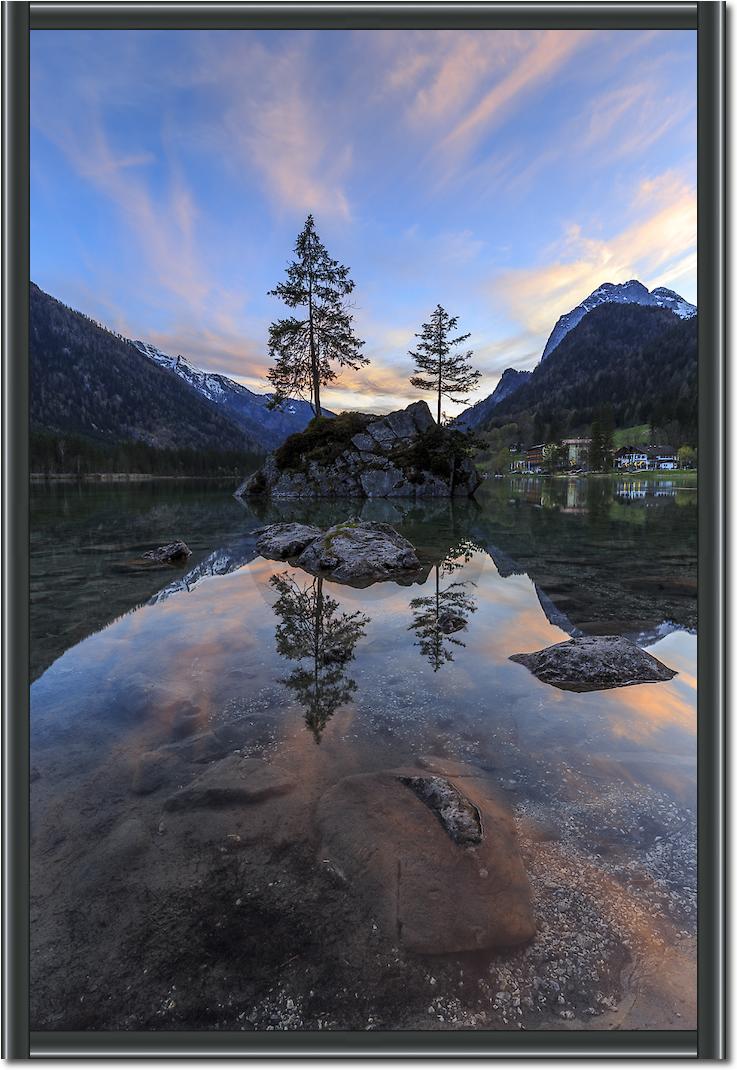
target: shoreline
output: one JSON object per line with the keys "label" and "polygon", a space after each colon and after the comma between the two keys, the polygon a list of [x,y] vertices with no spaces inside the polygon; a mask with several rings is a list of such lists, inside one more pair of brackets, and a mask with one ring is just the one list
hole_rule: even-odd
{"label": "shoreline", "polygon": [[29,474],[29,483],[36,484],[51,482],[58,483],[134,483],[158,481],[178,481],[225,482],[237,481],[241,476],[219,475],[174,475],[147,473],[87,473],[78,475],[70,473],[33,473]]}

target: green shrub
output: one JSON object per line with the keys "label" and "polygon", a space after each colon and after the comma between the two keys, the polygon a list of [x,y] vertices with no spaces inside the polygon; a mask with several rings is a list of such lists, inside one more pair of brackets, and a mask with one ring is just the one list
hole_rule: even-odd
{"label": "green shrub", "polygon": [[326,465],[338,459],[341,453],[349,447],[352,438],[355,434],[364,431],[370,421],[377,418],[373,415],[354,412],[344,412],[333,418],[321,416],[313,418],[304,431],[293,434],[277,449],[274,456],[278,468],[282,471],[304,471],[311,460]]}

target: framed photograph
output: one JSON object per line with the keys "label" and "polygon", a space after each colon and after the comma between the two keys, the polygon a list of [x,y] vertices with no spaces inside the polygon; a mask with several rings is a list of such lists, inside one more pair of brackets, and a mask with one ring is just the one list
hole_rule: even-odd
{"label": "framed photograph", "polygon": [[725,1057],[723,924],[724,8],[723,3],[4,4],[4,817],[4,1054],[13,1059],[84,1056]]}

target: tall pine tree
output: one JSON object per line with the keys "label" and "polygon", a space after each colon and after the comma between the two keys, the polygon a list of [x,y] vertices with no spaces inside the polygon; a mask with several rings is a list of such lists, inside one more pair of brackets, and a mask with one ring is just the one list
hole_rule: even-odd
{"label": "tall pine tree", "polygon": [[471,334],[450,337],[458,325],[458,317],[451,317],[439,303],[427,323],[423,324],[421,332],[415,336],[420,339],[415,350],[410,350],[410,356],[414,359],[416,367],[410,381],[412,385],[420,389],[431,391],[437,394],[437,421],[440,426],[442,414],[442,400],[444,396],[455,403],[468,404],[468,399],[457,395],[466,393],[473,389],[482,373],[473,369],[470,363],[472,351],[454,352],[456,346],[462,345]]}
{"label": "tall pine tree", "polygon": [[269,355],[275,362],[267,376],[273,388],[272,408],[279,407],[287,398],[296,396],[308,399],[316,416],[321,415],[320,387],[337,379],[336,365],[355,369],[370,363],[361,353],[363,343],[353,332],[352,315],[345,300],[355,287],[348,268],[331,258],[316,231],[314,217],[310,214],[295,243],[295,258],[286,268],[286,281],[278,284],[269,294],[280,298],[289,308],[302,310],[302,316],[292,315],[271,324],[269,332]]}

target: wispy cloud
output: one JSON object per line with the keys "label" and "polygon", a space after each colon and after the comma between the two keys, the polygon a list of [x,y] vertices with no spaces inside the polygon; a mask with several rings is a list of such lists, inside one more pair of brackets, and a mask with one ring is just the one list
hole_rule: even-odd
{"label": "wispy cloud", "polygon": [[519,103],[526,93],[548,80],[569,60],[573,53],[585,43],[589,36],[588,31],[545,31],[533,38],[531,46],[506,75],[488,90],[474,107],[460,119],[445,138],[442,149],[446,151],[467,152],[476,140],[507,115],[514,105]]}
{"label": "wispy cloud", "polygon": [[621,282],[636,277],[649,286],[665,285],[686,277],[687,270],[695,264],[696,220],[696,191],[676,174],[668,173],[639,183],[631,201],[637,220],[607,238],[587,234],[579,224],[570,224],[563,236],[545,251],[543,263],[536,267],[505,271],[493,280],[491,288],[515,320],[542,338],[551,330],[559,315],[573,307],[604,281]]}

